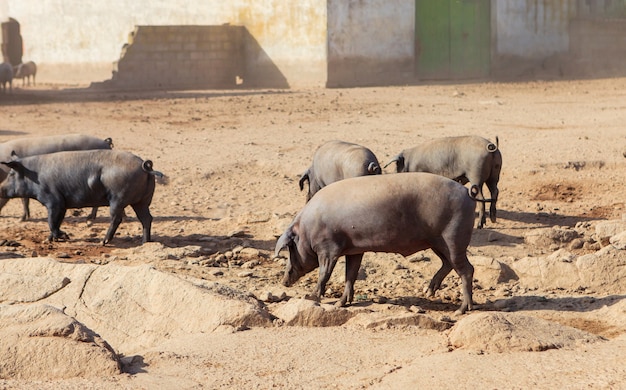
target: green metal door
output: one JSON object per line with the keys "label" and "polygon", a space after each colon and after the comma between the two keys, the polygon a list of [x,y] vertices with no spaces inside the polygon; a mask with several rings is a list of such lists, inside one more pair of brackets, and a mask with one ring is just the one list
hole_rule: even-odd
{"label": "green metal door", "polygon": [[490,65],[490,0],[416,0],[416,23],[415,36],[417,76],[421,79],[463,79],[484,77],[489,75]]}

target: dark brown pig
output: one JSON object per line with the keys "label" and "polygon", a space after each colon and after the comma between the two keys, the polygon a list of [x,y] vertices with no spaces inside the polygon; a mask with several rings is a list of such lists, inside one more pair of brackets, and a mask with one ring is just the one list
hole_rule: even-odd
{"label": "dark brown pig", "polygon": [[329,141],[318,148],[314,154],[312,165],[304,172],[299,181],[300,190],[302,191],[304,187],[304,182],[308,180],[309,188],[307,195],[308,202],[314,194],[322,188],[331,183],[348,178],[368,175],[381,174],[382,170],[376,157],[370,149],[356,144],[340,141]]}
{"label": "dark brown pig", "polygon": [[472,308],[472,286],[473,268],[465,254],[473,231],[475,201],[464,186],[450,179],[427,173],[407,173],[358,177],[339,181],[320,190],[305,206],[278,240],[276,246],[276,256],[284,246],[289,248],[289,258],[283,281],[284,286],[290,286],[307,273],[319,267],[319,279],[313,295],[318,300],[322,295],[339,256],[346,256],[346,281],[344,293],[337,304],[342,306],[353,300],[354,285],[364,252],[378,252],[397,253],[405,256],[430,248],[441,258],[443,264],[431,281],[428,290],[428,295],[432,296],[453,268],[462,279],[463,298],[460,313]]}
{"label": "dark brown pig", "polygon": [[[486,139],[478,136],[460,136],[458,137],[445,137],[432,140],[412,148],[406,149],[393,158],[385,167],[395,162],[397,172],[427,172],[444,176],[464,184],[475,185],[478,190],[477,199],[485,200],[482,189],[485,183],[490,191],[490,218],[491,222],[496,222],[496,204],[499,192],[497,185],[499,181],[502,164],[502,157],[498,145],[498,137],[495,144]],[[479,218],[477,227],[482,228],[486,221],[485,202],[481,202],[479,209]]]}
{"label": "dark brown pig", "polygon": [[60,228],[67,208],[75,208],[109,206],[112,220],[103,242],[105,244],[111,241],[122,219],[125,207],[129,205],[133,208],[143,227],[143,243],[151,240],[151,229],[152,217],[149,210],[155,187],[155,176],[163,177],[162,173],[152,170],[152,161],[142,159],[128,152],[111,150],[91,150],[62,152],[27,157],[2,163],[12,168],[6,180],[0,184],[0,196],[7,198],[24,197],[36,199],[47,208],[50,231],[49,240],[56,240],[68,237]]}
{"label": "dark brown pig", "polygon": [[[62,151],[104,149],[111,149],[113,145],[111,138],[103,139],[92,136],[80,134],[68,134],[66,135],[61,135],[37,137],[31,137],[14,139],[0,144],[0,161],[10,161],[13,153],[20,157],[25,157]],[[29,203],[28,198],[23,198],[23,212],[21,220],[24,221],[30,218]],[[0,182],[4,180],[9,172],[9,168],[4,165],[0,165]],[[0,212],[9,200],[6,198],[0,198]],[[93,208],[89,218],[95,220],[97,208]]]}

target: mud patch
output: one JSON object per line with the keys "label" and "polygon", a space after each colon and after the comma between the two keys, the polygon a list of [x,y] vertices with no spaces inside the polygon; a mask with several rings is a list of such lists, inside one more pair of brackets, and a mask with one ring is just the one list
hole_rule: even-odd
{"label": "mud patch", "polygon": [[610,206],[593,206],[587,211],[582,212],[579,216],[589,219],[607,219],[605,220],[615,219],[619,218],[622,213],[624,209],[624,203],[617,203]]}
{"label": "mud patch", "polygon": [[590,333],[609,339],[615,338],[623,333],[623,330],[617,328],[611,325],[604,322],[598,320],[579,318],[573,318],[568,320],[564,321],[553,319],[553,321],[561,323],[563,325],[568,326]]}
{"label": "mud patch", "polygon": [[572,202],[578,200],[582,197],[582,189],[570,183],[547,183],[549,184],[544,184],[534,190],[531,199],[545,201],[555,201]]}

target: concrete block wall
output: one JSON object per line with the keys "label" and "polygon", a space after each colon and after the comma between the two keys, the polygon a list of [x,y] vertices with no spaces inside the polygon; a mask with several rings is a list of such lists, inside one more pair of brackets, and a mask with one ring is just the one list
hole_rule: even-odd
{"label": "concrete block wall", "polygon": [[626,20],[622,19],[573,19],[570,26],[570,50],[571,58],[582,71],[583,75],[606,76],[623,76],[626,72]]}
{"label": "concrete block wall", "polygon": [[160,89],[231,88],[237,85],[237,79],[244,79],[245,65],[245,28],[241,26],[222,25],[218,26],[184,26],[136,26],[135,30],[130,34],[128,43],[124,45],[120,58],[114,65],[113,78],[109,81],[115,88],[153,88]]}

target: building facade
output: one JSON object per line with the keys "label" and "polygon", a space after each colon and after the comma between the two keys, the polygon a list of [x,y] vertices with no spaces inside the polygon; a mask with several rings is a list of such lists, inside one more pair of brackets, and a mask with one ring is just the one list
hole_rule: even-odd
{"label": "building facade", "polygon": [[[476,79],[552,74],[558,76],[625,75],[626,5],[624,0],[337,0],[233,0],[226,1],[103,0],[0,0],[0,20],[5,21],[10,17],[18,21],[23,41],[23,61],[37,61],[42,76],[93,81],[111,80],[113,84],[152,88],[201,87],[229,87],[234,85],[277,88],[304,87],[341,87],[413,83],[425,80]],[[235,41],[219,41],[220,28]],[[154,79],[138,80],[148,67]],[[200,74],[181,78],[183,68]]]}

